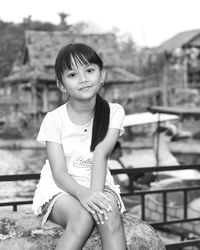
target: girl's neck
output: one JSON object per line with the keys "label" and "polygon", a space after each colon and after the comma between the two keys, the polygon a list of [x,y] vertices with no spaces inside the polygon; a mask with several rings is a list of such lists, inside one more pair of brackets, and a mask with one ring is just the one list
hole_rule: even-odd
{"label": "girl's neck", "polygon": [[92,102],[88,103],[80,103],[72,101],[69,101],[67,105],[67,109],[70,120],[74,123],[78,125],[83,125],[88,124],[91,120],[94,114],[94,111],[95,103]]}
{"label": "girl's neck", "polygon": [[72,100],[69,101],[68,104],[73,111],[79,113],[80,115],[80,111],[82,113],[86,113],[90,112],[94,110],[96,100],[94,99],[88,102],[80,102]]}

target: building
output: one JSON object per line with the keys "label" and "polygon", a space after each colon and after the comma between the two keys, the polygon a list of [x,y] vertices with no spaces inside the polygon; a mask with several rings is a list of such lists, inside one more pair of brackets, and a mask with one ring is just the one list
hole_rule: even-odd
{"label": "building", "polygon": [[130,92],[131,86],[141,81],[140,77],[126,71],[122,67],[122,63],[119,56],[116,38],[114,34],[92,34],[88,35],[68,33],[64,31],[56,31],[52,32],[40,31],[26,31],[25,33],[24,46],[20,64],[14,66],[12,72],[8,77],[4,79],[4,85],[8,93],[12,98],[16,102],[28,113],[34,116],[40,113],[45,113],[59,105],[64,101],[64,96],[57,90],[54,71],[54,64],[56,56],[61,47],[72,42],[83,42],[95,48],[102,56],[104,61],[104,65],[107,72],[107,76],[105,84],[104,94],[108,100],[112,101],[114,99],[117,101],[128,97]]}
{"label": "building", "polygon": [[167,62],[174,66],[173,68],[176,73],[178,81],[182,83],[181,88],[183,84],[185,86],[183,87],[200,88],[200,29],[195,30],[191,30],[179,33],[174,36],[163,43],[156,49],[157,53],[165,53]]}

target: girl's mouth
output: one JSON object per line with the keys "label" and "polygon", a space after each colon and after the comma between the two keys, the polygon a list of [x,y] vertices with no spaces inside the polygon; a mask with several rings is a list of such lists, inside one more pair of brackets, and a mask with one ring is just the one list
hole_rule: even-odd
{"label": "girl's mouth", "polygon": [[83,87],[82,87],[78,90],[85,91],[86,91],[92,87],[90,86],[85,86]]}

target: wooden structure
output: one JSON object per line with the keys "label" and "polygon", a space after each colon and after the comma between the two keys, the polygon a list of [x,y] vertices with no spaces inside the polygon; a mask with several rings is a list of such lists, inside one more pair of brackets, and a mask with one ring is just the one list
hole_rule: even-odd
{"label": "wooden structure", "polygon": [[[160,45],[156,50],[157,53],[165,53],[165,58],[166,64],[171,65],[171,75],[173,70],[176,76],[174,79],[179,87],[200,88],[200,29],[195,30],[191,30],[183,32],[177,34]],[[169,66],[168,69],[169,74]]]}
{"label": "wooden structure", "polygon": [[[179,120],[182,121],[183,121],[184,118],[190,118],[192,117],[199,120],[200,118],[200,112],[199,108],[195,108],[191,109],[192,108],[178,107],[174,107],[156,106],[151,106],[153,107],[148,107],[148,109],[147,110],[153,114],[158,114],[157,128],[157,130],[160,125],[161,121],[161,115],[165,114],[170,115],[174,115],[179,116]],[[156,159],[156,164],[158,167],[159,163],[159,158],[158,160],[159,152],[159,134],[157,134],[157,142]]]}
{"label": "wooden structure", "polygon": [[[47,31],[25,31],[25,41],[20,65],[14,67],[12,72],[8,77],[4,79],[4,84],[8,87],[10,86],[15,95],[16,95],[15,100],[25,105],[24,109],[29,113],[35,115],[39,113],[45,113],[59,105],[63,100],[63,96],[57,89],[55,81],[54,66],[55,59],[58,52],[63,46],[73,42],[82,42],[87,44],[94,48],[102,55],[107,73],[107,76],[105,85],[110,86],[116,83],[118,88],[118,84],[121,85],[125,83],[130,84],[140,81],[140,77],[126,71],[121,68],[120,57],[118,51],[117,42],[115,36],[112,34],[92,34],[88,35],[67,33],[63,31],[45,32]],[[109,87],[106,87],[104,94],[111,100],[116,91]]]}

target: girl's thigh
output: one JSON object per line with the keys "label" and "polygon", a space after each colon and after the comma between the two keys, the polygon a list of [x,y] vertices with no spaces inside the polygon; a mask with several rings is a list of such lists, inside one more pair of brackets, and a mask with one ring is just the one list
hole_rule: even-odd
{"label": "girl's thigh", "polygon": [[59,197],[57,201],[55,203],[50,214],[49,219],[55,223],[59,224],[60,225],[64,228],[66,227],[67,223],[72,222],[76,223],[78,221],[81,223],[82,220],[84,220],[89,223],[89,222],[94,223],[91,215],[85,208],[81,206],[80,202],[72,196],[68,195],[64,195],[60,197]]}

